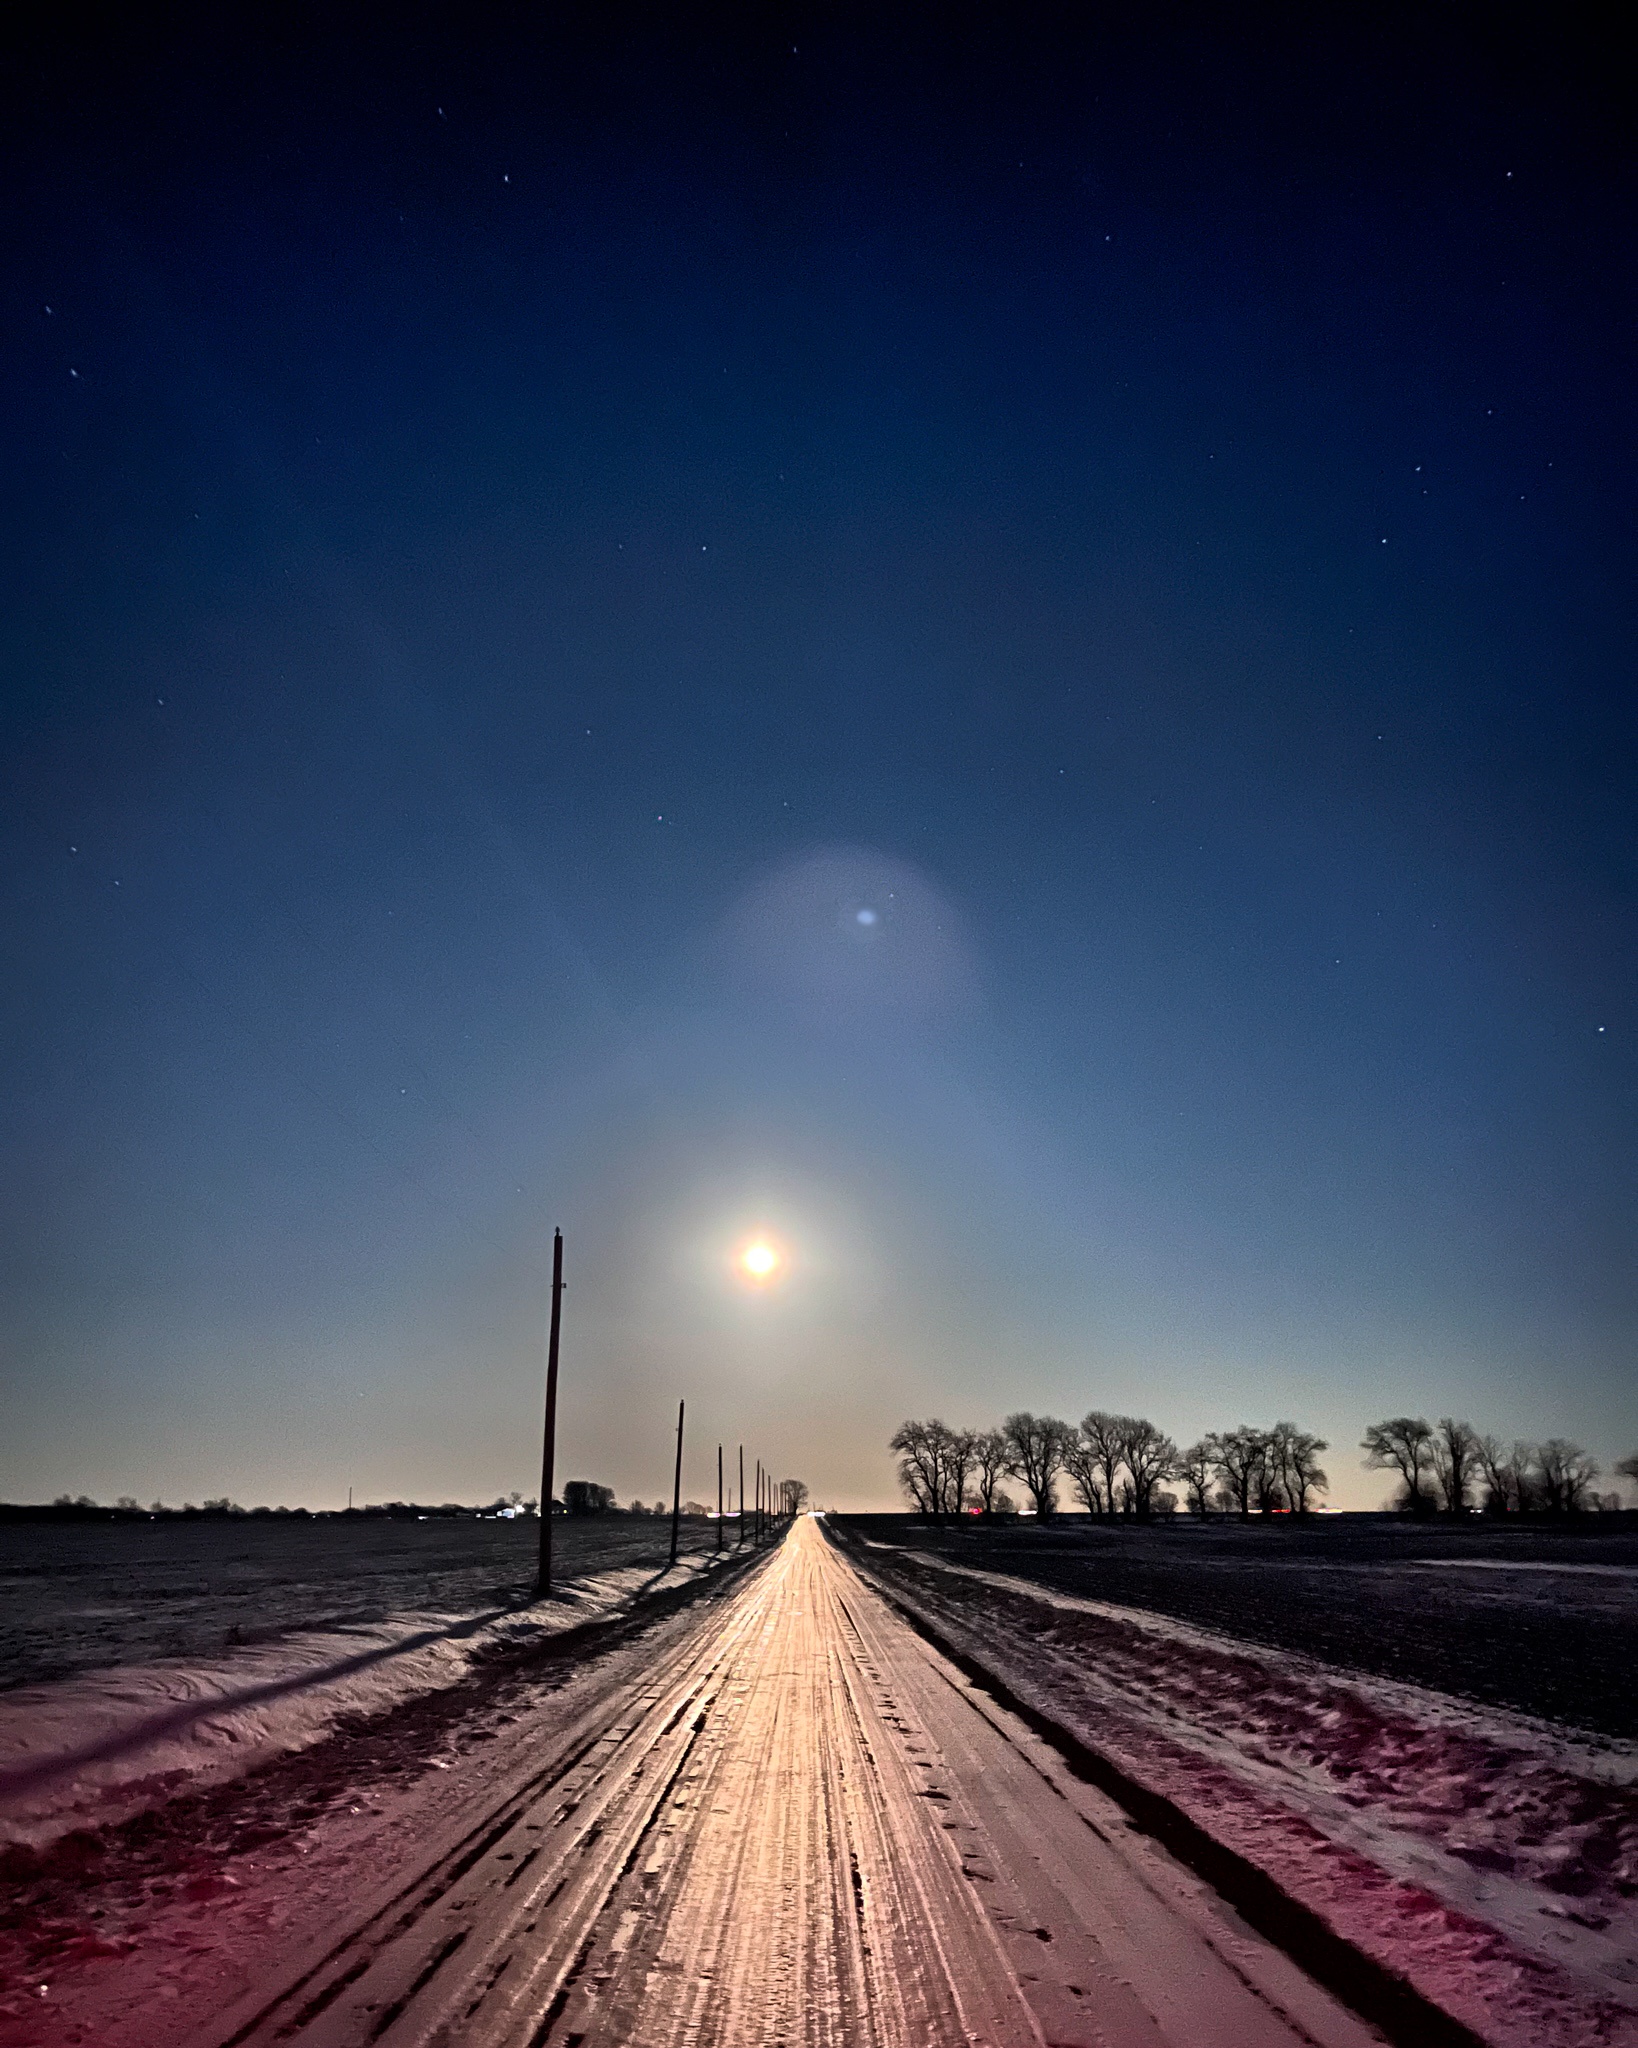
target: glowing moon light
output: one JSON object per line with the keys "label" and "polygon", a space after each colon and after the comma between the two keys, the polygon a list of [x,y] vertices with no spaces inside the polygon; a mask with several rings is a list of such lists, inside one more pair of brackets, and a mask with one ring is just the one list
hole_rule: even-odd
{"label": "glowing moon light", "polygon": [[784,1264],[783,1255],[767,1238],[757,1237],[740,1251],[736,1262],[741,1275],[752,1284],[765,1285],[776,1276]]}

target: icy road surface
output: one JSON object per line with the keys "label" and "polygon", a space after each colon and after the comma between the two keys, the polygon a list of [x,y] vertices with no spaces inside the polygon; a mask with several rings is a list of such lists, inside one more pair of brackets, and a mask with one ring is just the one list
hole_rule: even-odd
{"label": "icy road surface", "polygon": [[656,1661],[642,1686],[558,1735],[533,1781],[394,1897],[361,1903],[357,1926],[197,2034],[198,2044],[350,2044],[637,2048],[825,2044],[843,2048],[1102,2044],[1102,2048],[1261,2048],[1264,2043],[1350,2048],[1381,2039],[1243,1922],[919,1638],[858,1577],[812,1519],[804,1519],[734,1597]]}

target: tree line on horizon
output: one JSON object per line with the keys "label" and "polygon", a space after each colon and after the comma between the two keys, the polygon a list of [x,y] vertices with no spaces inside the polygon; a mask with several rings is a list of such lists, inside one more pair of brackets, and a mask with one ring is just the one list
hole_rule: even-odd
{"label": "tree line on horizon", "polygon": [[[145,1507],[129,1494],[105,1505],[88,1494],[58,1496],[49,1504],[0,1503],[0,1517],[115,1521],[281,1519],[391,1520],[536,1519],[539,1500],[516,1491],[486,1504],[391,1502],[327,1509],[257,1506],[248,1508],[226,1496],[172,1507],[158,1500]],[[635,1498],[627,1509],[618,1507],[613,1488],[592,1481],[570,1480],[552,1503],[552,1515],[584,1516],[602,1514],[668,1518],[672,1510],[661,1500],[650,1506]],[[791,1479],[771,1483],[770,1496],[782,1518],[803,1512],[811,1496],[806,1481]],[[706,1519],[716,1512],[706,1503],[691,1498],[682,1502],[680,1512],[684,1519]]]}
{"label": "tree line on horizon", "polygon": [[[1539,1443],[1517,1440],[1505,1445],[1492,1434],[1481,1434],[1468,1422],[1445,1416],[1432,1426],[1426,1418],[1400,1416],[1369,1425],[1362,1440],[1368,1467],[1395,1472],[1403,1485],[1397,1506],[1415,1515],[1466,1513],[1476,1506],[1493,1515],[1541,1514],[1563,1516],[1619,1505],[1619,1496],[1598,1497],[1594,1487],[1602,1469],[1580,1444],[1558,1436]],[[1616,1461],[1614,1475],[1638,1482],[1638,1452]]]}
{"label": "tree line on horizon", "polygon": [[1220,1505],[1248,1517],[1253,1511],[1308,1513],[1329,1483],[1317,1460],[1327,1443],[1287,1421],[1262,1431],[1247,1425],[1201,1439],[1184,1450],[1150,1420],[1093,1409],[1077,1424],[1020,1410],[988,1430],[951,1429],[938,1418],[905,1421],[891,1439],[901,1484],[917,1511],[937,1520],[972,1508],[985,1515],[1016,1511],[1001,1482],[1010,1478],[1020,1482],[1033,1513],[1046,1519],[1056,1512],[1058,1482],[1067,1478],[1085,1511],[1095,1516],[1130,1515],[1142,1521],[1176,1506],[1174,1497],[1161,1489],[1167,1480],[1183,1481],[1191,1508],[1203,1514]]}
{"label": "tree line on horizon", "polygon": [[[537,1519],[539,1500],[516,1491],[486,1504],[386,1502],[332,1509],[278,1506],[244,1506],[227,1496],[172,1507],[157,1499],[145,1507],[130,1494],[104,1504],[88,1494],[60,1494],[49,1503],[0,1503],[0,1520],[77,1520],[115,1522],[257,1520],[408,1520]],[[600,1515],[669,1518],[672,1509],[662,1500],[651,1507],[638,1497],[621,1509],[612,1487],[579,1479],[568,1481],[550,1506],[553,1517]],[[768,1506],[787,1518],[805,1511],[811,1496],[807,1483],[795,1478],[770,1482]],[[684,1519],[707,1519],[716,1513],[707,1503],[692,1498],[682,1501],[679,1511]]]}
{"label": "tree line on horizon", "polygon": [[390,1502],[331,1509],[259,1505],[248,1508],[227,1496],[172,1507],[157,1499],[145,1508],[131,1495],[120,1496],[113,1503],[103,1503],[88,1494],[56,1496],[49,1504],[0,1502],[0,1519],[98,1520],[108,1522],[263,1520],[469,1520],[535,1516],[538,1503],[515,1492],[487,1504]]}
{"label": "tree line on horizon", "polygon": [[[905,1420],[890,1440],[901,1485],[915,1510],[933,1521],[973,1511],[988,1517],[1017,1511],[1002,1482],[1019,1481],[1034,1514],[1044,1519],[1056,1513],[1058,1483],[1065,1478],[1088,1514],[1146,1520],[1177,1505],[1165,1482],[1181,1481],[1192,1513],[1309,1515],[1330,1483],[1318,1461],[1328,1443],[1288,1421],[1210,1433],[1184,1449],[1148,1419],[1093,1409],[1077,1423],[1020,1410],[995,1429],[952,1429],[939,1418]],[[1467,1512],[1482,1482],[1486,1512],[1571,1514],[1601,1504],[1591,1491],[1600,1469],[1580,1447],[1564,1439],[1508,1447],[1449,1417],[1432,1427],[1423,1418],[1400,1417],[1369,1425],[1362,1442],[1369,1466],[1398,1471],[1406,1487],[1401,1505],[1413,1513]],[[1638,1480],[1637,1454],[1618,1463],[1617,1473]]]}

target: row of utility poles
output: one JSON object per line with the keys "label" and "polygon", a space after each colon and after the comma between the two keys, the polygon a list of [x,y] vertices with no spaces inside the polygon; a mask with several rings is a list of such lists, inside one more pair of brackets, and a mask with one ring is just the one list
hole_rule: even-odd
{"label": "row of utility poles", "polygon": [[[752,1522],[753,1542],[762,1543],[771,1532],[775,1519],[788,1519],[793,1512],[794,1481],[781,1482],[777,1489],[759,1460],[755,1468],[756,1506]],[[679,1399],[670,1552],[670,1564],[677,1562],[680,1519],[680,1493],[685,1403]],[[724,1447],[720,1442],[717,1448],[718,1501],[716,1523],[716,1549],[723,1550],[725,1524],[723,1470]],[[744,1445],[738,1446],[739,1508],[735,1547],[744,1543],[747,1520],[744,1509]]]}
{"label": "row of utility poles", "polygon": [[[537,1594],[546,1595],[552,1590],[552,1512],[559,1354],[563,1282],[563,1242],[561,1230],[555,1230],[548,1343],[541,1493]],[[755,1509],[750,1521],[753,1544],[761,1545],[770,1535],[777,1520],[789,1519],[794,1512],[794,1481],[776,1482],[758,1459],[755,1466]],[[685,1402],[679,1399],[669,1561],[675,1565],[678,1554]],[[739,1506],[736,1547],[744,1544],[746,1535],[744,1446],[738,1447],[738,1490]],[[723,1445],[717,1448],[718,1503],[717,1550],[724,1546]]]}

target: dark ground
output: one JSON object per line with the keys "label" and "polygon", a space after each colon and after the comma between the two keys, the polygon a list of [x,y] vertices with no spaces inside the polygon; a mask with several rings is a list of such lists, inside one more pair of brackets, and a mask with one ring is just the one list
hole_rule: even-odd
{"label": "dark ground", "polygon": [[[236,1643],[263,1641],[292,1631],[366,1622],[406,1611],[465,1614],[524,1598],[533,1580],[539,1533],[536,1521],[242,1521],[0,1526],[0,1690],[118,1664],[212,1659]],[[665,1564],[670,1521],[621,1517],[560,1518],[553,1527],[556,1580],[634,1564]],[[712,1546],[716,1525],[684,1521],[680,1541],[685,1554]]]}
{"label": "dark ground", "polygon": [[1638,1737],[1638,1517],[1624,1516],[1578,1528],[1417,1525],[1385,1515],[1319,1517],[1311,1525],[1178,1521],[1146,1528],[1067,1517],[1047,1526],[1029,1520],[986,1527],[974,1519],[939,1530],[909,1516],[833,1517],[840,1530],[912,1549],[928,1549],[978,1569],[1006,1573],[1074,1594],[1149,1609],[1318,1659],[1620,1737]]}

